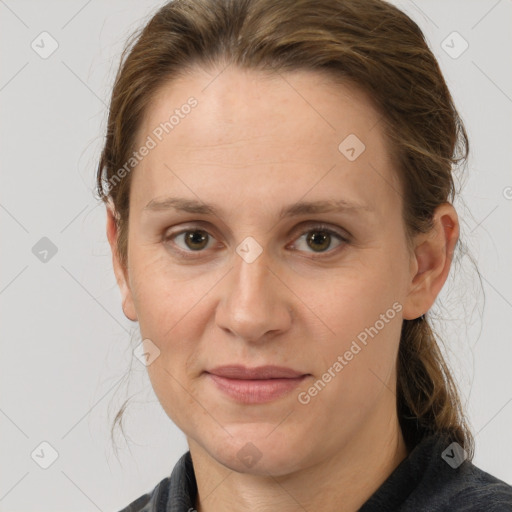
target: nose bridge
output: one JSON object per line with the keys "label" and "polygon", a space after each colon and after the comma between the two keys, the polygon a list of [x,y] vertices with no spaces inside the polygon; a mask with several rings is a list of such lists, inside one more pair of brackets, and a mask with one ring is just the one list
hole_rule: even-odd
{"label": "nose bridge", "polygon": [[[286,329],[290,323],[289,307],[282,285],[269,269],[269,260],[264,250],[255,259],[244,257],[244,248],[242,243],[236,252],[242,250],[241,255],[236,253],[234,265],[226,286],[223,291],[224,296],[220,300],[216,316],[218,326],[242,338],[249,340],[257,341],[270,331],[277,331]],[[255,249],[249,247],[248,252]]]}
{"label": "nose bridge", "polygon": [[[233,273],[234,283],[234,292],[238,294],[238,300],[249,302],[256,300],[259,303],[269,303],[271,299],[271,294],[268,289],[272,284],[270,282],[272,275],[268,267],[269,263],[267,254],[263,252],[254,259],[245,259],[242,255],[239,261],[235,263],[235,272]],[[240,244],[238,251],[244,251],[244,244]],[[267,300],[262,301],[262,294]],[[249,254],[252,250],[250,247]]]}

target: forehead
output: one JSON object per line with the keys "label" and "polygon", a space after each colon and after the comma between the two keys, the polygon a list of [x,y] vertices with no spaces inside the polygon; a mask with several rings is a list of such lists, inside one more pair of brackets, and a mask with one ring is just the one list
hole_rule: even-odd
{"label": "forehead", "polygon": [[[390,200],[397,201],[398,182],[392,167],[382,131],[382,119],[365,93],[348,84],[334,84],[326,75],[309,71],[277,74],[270,76],[257,71],[229,68],[208,71],[197,69],[160,88],[147,109],[137,137],[137,148],[152,138],[154,146],[140,162],[133,177],[132,190],[135,200],[150,200],[158,196],[175,195],[176,188],[198,197],[204,196],[222,202],[228,194],[235,201],[238,192],[252,190],[252,195],[280,200],[284,194],[288,202],[308,194],[308,200],[338,189],[345,199],[361,203]],[[246,201],[248,197],[240,196],[240,201]]]}

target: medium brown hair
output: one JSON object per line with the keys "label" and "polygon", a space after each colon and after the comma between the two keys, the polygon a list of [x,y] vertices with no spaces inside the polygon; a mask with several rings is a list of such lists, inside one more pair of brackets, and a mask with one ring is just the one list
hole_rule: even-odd
{"label": "medium brown hair", "polygon": [[[417,24],[398,8],[382,0],[175,0],[161,7],[140,32],[133,34],[122,55],[111,98],[106,137],[97,172],[97,190],[101,201],[111,201],[115,209],[118,232],[117,251],[123,266],[127,266],[128,222],[131,173],[123,173],[123,179],[119,181],[119,171],[130,158],[141,121],[158,89],[196,67],[221,69],[228,65],[272,74],[298,70],[308,70],[327,74],[335,81],[354,85],[366,93],[381,116],[380,124],[402,188],[403,217],[410,249],[414,234],[431,230],[434,209],[444,202],[452,202],[455,194],[452,166],[467,160],[469,149],[468,138],[438,64]],[[417,319],[403,321],[397,364],[396,403],[401,429],[409,451],[428,434],[447,433],[467,451],[469,460],[473,459],[474,441],[465,419],[457,388],[441,352],[427,314]],[[115,418],[114,424],[121,419],[126,402]]]}

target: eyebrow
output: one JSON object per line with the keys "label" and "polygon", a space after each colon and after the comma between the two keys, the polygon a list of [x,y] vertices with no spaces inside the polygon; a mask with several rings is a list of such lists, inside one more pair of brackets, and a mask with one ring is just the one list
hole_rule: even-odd
{"label": "eyebrow", "polygon": [[[305,201],[283,207],[279,213],[279,219],[307,214],[332,213],[330,212],[342,213],[373,212],[372,208],[364,204],[350,202],[343,199],[337,200]],[[144,207],[143,211],[164,211],[170,209],[195,214],[222,216],[222,212],[213,205],[192,199],[176,197],[166,197],[162,199],[153,199]]]}

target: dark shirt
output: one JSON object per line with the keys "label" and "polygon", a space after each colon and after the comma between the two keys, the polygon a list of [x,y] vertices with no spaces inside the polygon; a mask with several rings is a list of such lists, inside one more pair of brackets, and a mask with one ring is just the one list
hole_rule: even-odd
{"label": "dark shirt", "polygon": [[[359,510],[359,512],[512,512],[512,486],[473,465],[471,461],[465,459],[462,450],[458,445],[454,447],[446,436],[436,434],[423,439],[396,468]],[[140,497],[120,512],[194,512],[197,493],[197,486],[190,451],[188,451],[177,462],[170,476],[163,479],[151,492]]]}

